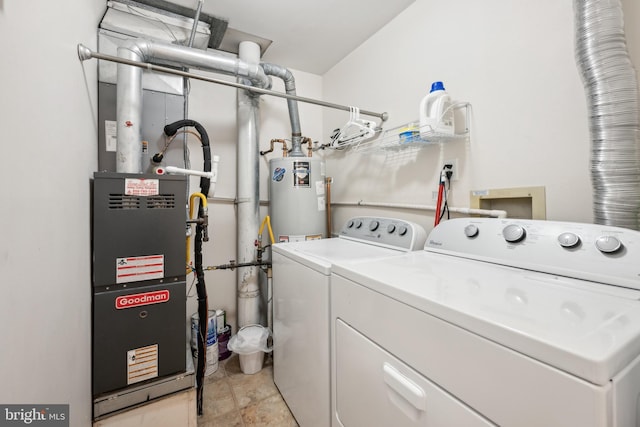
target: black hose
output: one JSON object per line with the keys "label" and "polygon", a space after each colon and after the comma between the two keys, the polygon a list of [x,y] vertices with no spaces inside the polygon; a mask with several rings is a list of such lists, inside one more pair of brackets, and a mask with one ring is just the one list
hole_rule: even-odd
{"label": "black hose", "polygon": [[[256,266],[269,266],[273,265],[269,262],[263,262],[259,261],[257,262],[235,263],[226,264],[206,267],[206,270],[216,270],[229,269],[233,270],[237,268]],[[266,249],[268,246],[263,247]]]}
{"label": "black hose", "polygon": [[[194,127],[200,135],[202,143],[204,163],[204,172],[211,172],[211,154],[208,134],[202,125],[193,120],[185,119],[166,125],[164,128],[164,133],[168,136],[174,136],[178,130],[184,127]],[[201,192],[206,196],[208,195],[210,186],[210,178],[201,177],[200,184]]]}
{"label": "black hose", "polygon": [[197,280],[196,287],[198,299],[198,306],[199,326],[198,335],[199,337],[197,345],[198,349],[198,356],[196,376],[197,388],[197,409],[198,415],[203,415],[203,384],[206,361],[206,345],[208,330],[208,299],[204,276],[202,249],[203,226],[199,223],[196,227],[196,232],[194,244],[195,272]]}
{"label": "black hose", "polygon": [[[203,233],[204,229],[203,222],[196,224],[196,231],[194,245],[194,250],[195,272],[197,280],[196,285],[198,300],[198,310],[199,322],[197,346],[198,350],[198,359],[196,371],[197,395],[197,411],[198,415],[203,415],[203,385],[206,362],[206,345],[208,330],[208,300],[204,274],[202,251]],[[164,127],[164,131],[167,136],[174,136],[181,127],[195,127],[199,134],[202,142],[204,165],[204,172],[211,172],[211,156],[209,140],[206,130],[196,121],[185,119],[169,124]],[[200,184],[201,193],[206,197],[208,194],[210,186],[210,178],[201,177]],[[201,202],[198,212],[198,218],[205,219],[205,212]]]}

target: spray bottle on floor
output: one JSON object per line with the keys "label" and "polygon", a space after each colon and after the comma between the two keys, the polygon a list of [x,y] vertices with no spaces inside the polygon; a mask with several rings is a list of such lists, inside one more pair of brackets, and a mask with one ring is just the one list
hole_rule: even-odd
{"label": "spray bottle on floor", "polygon": [[453,135],[455,133],[454,120],[454,114],[452,101],[445,89],[443,82],[437,81],[432,84],[430,92],[422,100],[420,104],[420,134],[423,139],[427,139],[437,134]]}

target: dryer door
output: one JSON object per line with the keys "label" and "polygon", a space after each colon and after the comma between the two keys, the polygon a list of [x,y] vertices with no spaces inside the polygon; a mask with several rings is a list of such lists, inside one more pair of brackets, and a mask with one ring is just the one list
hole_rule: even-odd
{"label": "dryer door", "polygon": [[401,427],[418,426],[441,427],[483,427],[495,425],[474,411],[345,323],[336,319],[336,410],[339,422],[345,427],[376,426],[392,426]]}

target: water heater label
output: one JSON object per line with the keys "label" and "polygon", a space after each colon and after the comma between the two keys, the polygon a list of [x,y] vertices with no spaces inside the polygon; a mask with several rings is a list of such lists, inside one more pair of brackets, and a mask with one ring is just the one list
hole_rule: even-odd
{"label": "water heater label", "polygon": [[303,187],[310,188],[310,163],[301,161],[293,161],[293,187]]}
{"label": "water heater label", "polygon": [[315,184],[316,190],[316,194],[319,196],[323,196],[325,192],[325,185],[324,181],[316,181]]}
{"label": "water heater label", "polygon": [[115,301],[115,309],[123,309],[168,302],[170,298],[170,292],[167,290],[156,291],[129,295],[117,297]]}
{"label": "water heater label", "polygon": [[125,283],[164,278],[164,255],[151,255],[149,256],[130,257],[122,258],[116,258],[116,284]]}
{"label": "water heater label", "polygon": [[125,179],[125,195],[144,196],[151,196],[159,194],[159,179]]}
{"label": "water heater label", "polygon": [[272,177],[272,180],[278,182],[282,181],[282,180],[284,177],[286,170],[285,168],[278,167],[274,169]]}
{"label": "water heater label", "polygon": [[149,379],[158,377],[158,344],[152,345],[127,351],[127,383],[128,385],[140,382]]}

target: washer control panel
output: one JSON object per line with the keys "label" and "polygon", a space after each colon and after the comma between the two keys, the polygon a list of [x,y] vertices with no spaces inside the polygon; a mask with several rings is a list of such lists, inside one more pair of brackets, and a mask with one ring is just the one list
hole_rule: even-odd
{"label": "washer control panel", "polygon": [[355,217],[348,220],[344,225],[339,233],[339,237],[353,240],[357,240],[376,244],[382,246],[409,251],[418,250],[423,248],[426,240],[426,231],[418,224],[400,219],[380,217],[367,217]]}
{"label": "washer control panel", "polygon": [[640,289],[640,231],[604,225],[532,220],[481,218],[457,218],[440,223],[428,236],[425,246],[426,251],[449,253],[453,255],[517,267],[633,288]]}

